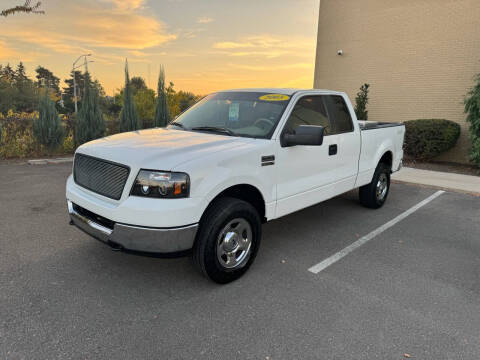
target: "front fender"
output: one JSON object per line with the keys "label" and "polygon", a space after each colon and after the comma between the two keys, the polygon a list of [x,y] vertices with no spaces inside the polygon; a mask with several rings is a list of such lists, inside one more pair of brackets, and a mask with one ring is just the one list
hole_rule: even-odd
{"label": "front fender", "polygon": [[214,198],[222,192],[233,186],[245,184],[255,187],[261,194],[265,202],[266,208],[266,217],[269,218],[273,217],[276,197],[276,175],[274,166],[262,166],[261,161],[262,155],[273,153],[270,149],[266,149],[262,147],[256,147],[244,152],[237,148],[237,151],[228,153],[218,156],[213,156],[203,161],[194,161],[178,166],[174,171],[183,171],[190,175],[191,182],[190,197],[201,198],[201,206],[200,210],[202,214]]}

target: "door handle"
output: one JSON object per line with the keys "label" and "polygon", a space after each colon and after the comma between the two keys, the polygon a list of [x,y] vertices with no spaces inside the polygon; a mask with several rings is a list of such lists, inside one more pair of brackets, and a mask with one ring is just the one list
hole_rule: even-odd
{"label": "door handle", "polygon": [[334,144],[329,146],[329,154],[330,156],[335,155],[337,154],[338,148],[337,144]]}

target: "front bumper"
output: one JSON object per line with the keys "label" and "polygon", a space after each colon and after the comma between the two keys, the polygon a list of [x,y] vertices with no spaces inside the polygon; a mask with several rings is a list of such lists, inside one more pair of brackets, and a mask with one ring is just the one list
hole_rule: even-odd
{"label": "front bumper", "polygon": [[97,239],[108,244],[128,250],[153,253],[173,253],[188,250],[192,248],[196,235],[198,224],[189,225],[180,227],[168,228],[154,228],[129,225],[111,222],[111,226],[107,226],[96,221],[94,214],[88,213],[89,214],[81,213],[76,205],[67,199],[68,210],[72,224],[76,226],[88,234]]}

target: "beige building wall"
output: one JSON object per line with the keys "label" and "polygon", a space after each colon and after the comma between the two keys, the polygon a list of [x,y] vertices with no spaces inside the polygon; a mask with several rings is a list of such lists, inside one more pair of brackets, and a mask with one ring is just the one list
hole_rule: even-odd
{"label": "beige building wall", "polygon": [[[346,91],[353,101],[360,85],[370,83],[369,121],[403,121],[422,118],[443,118],[458,122],[461,126],[461,136],[456,148],[441,156],[438,160],[461,162],[468,162],[468,128],[465,118],[463,102],[464,96],[474,84],[473,77],[480,72],[480,0],[321,0],[314,87]],[[343,56],[336,55],[339,49],[343,49]]]}

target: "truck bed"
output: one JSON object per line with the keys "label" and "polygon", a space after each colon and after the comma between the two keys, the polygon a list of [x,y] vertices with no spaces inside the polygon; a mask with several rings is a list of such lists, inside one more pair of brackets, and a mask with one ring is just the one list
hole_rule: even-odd
{"label": "truck bed", "polygon": [[360,129],[361,141],[361,149],[359,165],[359,172],[357,182],[357,186],[361,186],[370,182],[381,155],[385,153],[386,149],[390,150],[393,156],[392,161],[392,171],[398,171],[403,155],[403,143],[405,131],[405,125],[401,123],[375,122],[365,121],[358,121]]}

